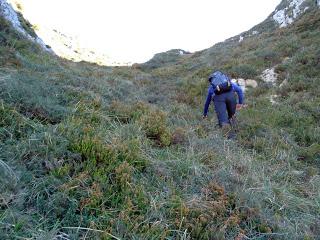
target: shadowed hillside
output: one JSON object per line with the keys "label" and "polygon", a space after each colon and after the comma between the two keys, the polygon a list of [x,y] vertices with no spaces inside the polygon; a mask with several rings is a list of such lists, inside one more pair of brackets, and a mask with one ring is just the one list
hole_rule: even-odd
{"label": "shadowed hillside", "polygon": [[[205,50],[190,54],[177,49],[158,55],[148,63],[126,67],[104,67],[84,62],[76,63],[61,59],[46,52],[12,28],[11,24],[1,17],[0,24],[0,239],[238,239],[318,239],[320,235],[320,127],[320,93],[318,89],[320,73],[320,9],[314,6],[286,28],[266,27],[269,20],[245,33],[225,41]],[[215,69],[222,69],[234,78],[255,79],[259,87],[246,89],[246,101],[249,106],[238,113],[240,129],[236,140],[226,140],[220,134],[212,107],[207,121],[201,119],[204,100],[207,90],[207,77]],[[276,81],[267,81],[261,74],[267,69],[274,71]],[[253,30],[260,33],[251,34]]]}

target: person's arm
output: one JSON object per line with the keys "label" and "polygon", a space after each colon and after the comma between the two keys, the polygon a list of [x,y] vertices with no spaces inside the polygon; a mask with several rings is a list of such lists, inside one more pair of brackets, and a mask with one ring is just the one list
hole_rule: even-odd
{"label": "person's arm", "polygon": [[240,86],[239,87],[236,83],[232,83],[232,87],[235,92],[237,93],[239,100],[239,104],[242,104],[240,105],[244,104],[244,95],[243,91]]}
{"label": "person's arm", "polygon": [[213,88],[211,85],[208,90],[208,92],[205,104],[204,106],[203,117],[207,117],[209,105],[210,105],[214,91],[213,92]]}

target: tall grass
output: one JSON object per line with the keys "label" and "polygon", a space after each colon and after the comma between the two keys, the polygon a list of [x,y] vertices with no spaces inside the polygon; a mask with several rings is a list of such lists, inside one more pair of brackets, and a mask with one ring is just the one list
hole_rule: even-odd
{"label": "tall grass", "polygon": [[[318,57],[319,33],[313,27],[319,25],[319,14],[312,12],[291,28],[250,37],[242,42],[227,41],[207,50],[181,58],[169,55],[169,63],[164,64],[153,61],[150,66],[144,65],[133,68],[117,67],[101,67],[93,64],[68,62],[48,55],[19,37],[6,22],[0,22],[2,29],[0,52],[10,55],[1,55],[0,96],[0,173],[0,238],[113,239],[316,239],[320,234],[319,204],[320,188],[319,165],[320,161],[319,94],[317,87],[319,76]],[[212,107],[209,121],[201,121],[201,113],[207,85],[207,75],[214,69],[222,69],[237,77],[258,78],[263,69],[275,66],[281,78],[275,88],[260,83],[260,89],[251,89],[246,94],[247,108],[238,113],[239,131],[237,139],[233,141],[224,139],[216,124]],[[277,103],[273,105],[269,100],[270,94],[278,94]],[[288,85],[278,86],[286,78]]]}

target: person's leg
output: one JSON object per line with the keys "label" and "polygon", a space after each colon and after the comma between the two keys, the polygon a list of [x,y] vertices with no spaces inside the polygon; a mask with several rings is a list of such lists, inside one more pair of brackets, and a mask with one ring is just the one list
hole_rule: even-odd
{"label": "person's leg", "polygon": [[227,107],[225,98],[224,94],[220,94],[222,95],[215,95],[214,98],[214,102],[215,112],[216,112],[219,124],[220,128],[221,127],[226,124],[229,124],[229,121],[227,113]]}
{"label": "person's leg", "polygon": [[231,92],[226,93],[226,106],[228,114],[228,119],[230,119],[234,117],[236,112],[236,106],[237,102],[233,91],[229,91]]}
{"label": "person's leg", "polygon": [[229,122],[231,127],[231,131],[229,133],[228,138],[235,138],[236,136],[236,132],[238,131],[236,117],[235,112],[236,114],[236,106],[237,102],[234,94],[232,90],[231,92],[228,93],[226,97],[226,107],[227,109]]}
{"label": "person's leg", "polygon": [[226,98],[225,99],[226,95],[224,94],[220,94],[222,95],[218,95],[214,96],[214,103],[215,109],[219,123],[219,125],[221,128],[224,137],[228,137],[231,130],[231,128],[228,117],[227,111]]}

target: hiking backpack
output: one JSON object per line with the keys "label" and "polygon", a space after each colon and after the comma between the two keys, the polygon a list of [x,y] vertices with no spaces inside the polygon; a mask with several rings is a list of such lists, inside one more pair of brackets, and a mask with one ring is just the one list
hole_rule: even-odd
{"label": "hiking backpack", "polygon": [[209,80],[214,89],[214,93],[218,95],[223,94],[221,93],[229,92],[232,88],[231,81],[229,77],[225,74],[219,71],[216,71],[209,76]]}

